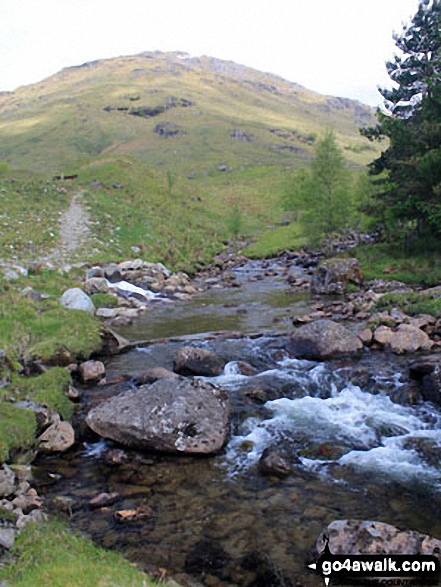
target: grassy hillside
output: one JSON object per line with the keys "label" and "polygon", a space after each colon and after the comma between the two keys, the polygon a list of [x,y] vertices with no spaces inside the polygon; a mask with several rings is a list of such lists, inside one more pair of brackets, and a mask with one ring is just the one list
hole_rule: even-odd
{"label": "grassy hillside", "polygon": [[155,52],[94,62],[66,69],[43,81],[0,96],[0,158],[17,167],[60,173],[68,173],[91,159],[105,155],[134,155],[147,164],[162,167],[184,177],[219,173],[219,166],[238,168],[260,165],[303,166],[311,155],[316,136],[326,127],[333,127],[350,164],[365,164],[375,154],[370,143],[359,135],[358,127],[374,122],[371,108],[354,101],[323,96],[277,77],[231,63],[209,58],[190,58],[184,54]]}

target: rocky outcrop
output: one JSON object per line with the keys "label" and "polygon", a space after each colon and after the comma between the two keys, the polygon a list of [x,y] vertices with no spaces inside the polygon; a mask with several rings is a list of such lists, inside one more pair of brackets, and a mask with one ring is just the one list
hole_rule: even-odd
{"label": "rocky outcrop", "polygon": [[89,412],[85,421],[93,431],[102,436],[131,447],[172,453],[209,454],[218,452],[226,443],[229,431],[229,420],[230,410],[228,392],[203,381],[180,379],[162,379],[148,386],[142,386],[137,390],[123,393],[100,404]]}
{"label": "rocky outcrop", "polygon": [[409,530],[401,530],[391,525],[376,521],[348,520],[338,520],[331,523],[317,541],[316,548],[319,553],[324,550],[326,542],[326,536],[329,537],[329,548],[332,554],[404,554],[408,555],[417,554],[439,554],[441,550],[441,540],[436,539],[418,532]]}
{"label": "rocky outcrop", "polygon": [[177,351],[174,361],[173,366],[174,371],[182,375],[198,375],[211,377],[220,375],[223,371],[225,363],[221,358],[210,350],[194,347],[184,346]]}
{"label": "rocky outcrop", "polygon": [[317,267],[311,281],[311,289],[312,293],[329,295],[334,294],[344,294],[349,283],[358,285],[362,285],[364,279],[362,270],[360,264],[357,259],[352,258],[348,259],[333,258],[325,261]]}
{"label": "rocky outcrop", "polygon": [[363,348],[363,344],[359,338],[342,325],[327,319],[322,319],[302,326],[294,330],[290,337],[287,348],[290,353],[299,358],[314,359],[326,359],[335,358],[358,352]]}

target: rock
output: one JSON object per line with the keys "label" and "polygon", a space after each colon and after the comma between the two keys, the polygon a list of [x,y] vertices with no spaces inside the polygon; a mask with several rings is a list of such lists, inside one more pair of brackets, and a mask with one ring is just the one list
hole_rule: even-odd
{"label": "rock", "polygon": [[0,528],[0,547],[6,550],[10,550],[13,546],[15,541],[15,532],[13,528]]}
{"label": "rock", "polygon": [[110,287],[107,280],[102,277],[93,277],[85,281],[84,286],[84,290],[86,294],[91,295],[99,293],[108,294],[110,290]]}
{"label": "rock", "polygon": [[125,338],[106,325],[101,325],[100,330],[100,335],[102,343],[101,353],[108,355],[114,355],[118,354],[122,352],[130,346],[130,342]]}
{"label": "rock", "polygon": [[119,314],[119,310],[116,308],[98,308],[95,313],[96,317],[107,319],[111,319],[116,318]]}
{"label": "rock", "polygon": [[87,270],[86,275],[86,280],[88,280],[94,278],[101,278],[105,277],[104,269],[99,266],[95,266]]}
{"label": "rock", "polygon": [[225,363],[218,355],[207,349],[203,349],[195,347],[184,346],[177,351],[173,364],[173,368],[175,372],[184,375],[198,375],[211,377],[220,375],[223,371]]}
{"label": "rock", "polygon": [[52,453],[53,452],[63,452],[69,449],[75,442],[75,434],[73,428],[69,422],[61,421],[51,425],[38,439],[39,443],[39,448],[44,452]]}
{"label": "rock", "polygon": [[209,454],[218,452],[226,442],[229,431],[229,396],[227,392],[204,381],[180,379],[162,379],[149,386],[143,386],[135,391],[126,392],[105,401],[90,411],[86,418],[86,422],[93,431],[102,436],[131,447],[174,453]]}
{"label": "rock", "polygon": [[37,492],[33,489],[29,489],[27,493],[23,495],[16,497],[12,502],[13,506],[22,510],[23,514],[28,515],[32,511],[36,509],[40,509],[42,506],[42,498],[38,496]]}
{"label": "rock", "polygon": [[362,343],[366,345],[372,342],[373,336],[372,330],[370,328],[366,328],[359,332],[358,334],[358,338],[359,337]]}
{"label": "rock", "polygon": [[329,295],[332,294],[344,294],[348,283],[352,283],[357,285],[361,285],[364,279],[360,264],[357,259],[351,258],[347,259],[333,258],[325,261],[317,267],[311,281],[311,289],[312,293]]}
{"label": "rock", "polygon": [[334,358],[358,352],[364,347],[360,339],[343,326],[328,319],[322,319],[296,328],[291,335],[287,346],[287,350],[296,357],[310,359],[323,359]]}
{"label": "rock", "polygon": [[407,555],[418,554],[433,554],[435,549],[441,550],[441,540],[436,539],[418,532],[409,530],[401,530],[391,525],[385,523],[374,521],[350,520],[338,520],[330,523],[323,535],[319,537],[316,546],[318,552],[323,552],[325,544],[325,535],[329,536],[329,548],[332,554],[403,554]]}
{"label": "rock", "polygon": [[16,476],[13,470],[7,465],[3,464],[2,468],[0,470],[0,497],[7,497],[11,495],[15,492],[16,488]]}
{"label": "rock", "polygon": [[139,519],[150,517],[152,514],[152,510],[147,506],[143,505],[134,510],[122,510],[114,512],[114,519],[120,523],[124,523],[138,520]]}
{"label": "rock", "polygon": [[414,352],[418,350],[430,350],[433,345],[433,343],[425,332],[416,327],[409,324],[401,324],[393,334],[389,342],[390,345],[393,352],[400,354],[406,352]]}
{"label": "rock", "polygon": [[79,369],[79,373],[81,378],[83,382],[98,381],[105,376],[105,365],[100,361],[90,360],[80,364]]}
{"label": "rock", "polygon": [[390,341],[392,336],[392,329],[386,326],[382,325],[378,327],[377,327],[374,333],[373,337],[374,341],[381,345],[385,345],[389,344]]}
{"label": "rock", "polygon": [[380,326],[375,330],[374,337],[374,341],[384,346],[389,346],[394,353],[401,354],[407,352],[414,352],[418,350],[430,350],[433,344],[427,334],[418,328],[409,324],[400,324],[395,331],[386,326]]}
{"label": "rock", "polygon": [[437,365],[441,364],[441,354],[435,354],[412,360],[409,364],[409,374],[414,378],[420,378],[433,372]]}
{"label": "rock", "polygon": [[154,293],[134,285],[126,281],[121,281],[113,284],[113,289],[117,295],[126,298],[134,297],[134,298],[144,302],[147,302],[151,300],[155,297]]}
{"label": "rock", "polygon": [[121,269],[118,265],[113,264],[111,265],[105,266],[103,269],[104,275],[110,283],[116,283],[123,280],[123,275]]}
{"label": "rock", "polygon": [[85,311],[94,315],[95,309],[94,305],[91,299],[84,291],[79,288],[72,288],[65,291],[60,299],[62,306],[69,309]]}
{"label": "rock", "polygon": [[178,378],[179,375],[162,367],[154,367],[134,376],[133,378],[135,385],[140,386],[140,385],[151,384],[161,379],[174,378]]}
{"label": "rock", "polygon": [[436,324],[436,320],[433,316],[425,314],[419,314],[419,315],[412,318],[408,318],[407,321],[410,325],[420,329],[430,325]]}
{"label": "rock", "polygon": [[282,477],[289,475],[291,472],[291,467],[289,463],[282,457],[278,451],[268,446],[263,452],[260,458],[258,463],[259,471],[264,474],[277,476]]}
{"label": "rock", "polygon": [[101,493],[93,498],[89,502],[89,507],[92,509],[97,509],[113,505],[119,498],[119,494],[115,492],[111,493]]}
{"label": "rock", "polygon": [[441,405],[441,363],[437,363],[430,372],[423,377],[422,395],[424,400],[433,402],[438,405]]}

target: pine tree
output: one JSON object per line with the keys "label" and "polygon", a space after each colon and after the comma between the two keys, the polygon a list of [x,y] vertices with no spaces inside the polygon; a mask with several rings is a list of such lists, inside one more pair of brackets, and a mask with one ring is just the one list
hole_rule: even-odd
{"label": "pine tree", "polygon": [[379,176],[377,182],[376,211],[391,238],[403,237],[408,241],[412,236],[426,233],[441,234],[441,0],[422,0],[410,25],[404,27],[402,34],[394,36],[396,45],[403,54],[386,65],[391,80],[398,85],[393,90],[381,89],[380,93],[384,96],[386,112],[379,113],[379,123],[376,128],[363,129],[361,133],[371,139],[389,138],[389,147],[370,166],[371,174]]}

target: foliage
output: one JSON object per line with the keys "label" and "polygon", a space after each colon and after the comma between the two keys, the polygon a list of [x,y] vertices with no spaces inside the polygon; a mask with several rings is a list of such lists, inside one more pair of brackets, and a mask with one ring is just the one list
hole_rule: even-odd
{"label": "foliage", "polygon": [[236,201],[228,217],[228,226],[230,234],[235,238],[238,238],[242,230],[243,226],[243,216],[241,210],[237,201]]}
{"label": "foliage", "polygon": [[316,143],[315,156],[308,171],[304,170],[297,173],[291,188],[285,191],[282,201],[284,208],[299,212],[299,221],[303,228],[305,237],[313,244],[323,241],[325,237],[333,232],[351,228],[355,220],[355,202],[353,181],[333,132],[328,130]]}
{"label": "foliage", "polygon": [[389,147],[370,164],[371,173],[376,176],[377,192],[373,209],[382,224],[387,236],[401,239],[407,248],[415,238],[426,238],[429,234],[441,235],[441,18],[441,0],[422,0],[410,25],[404,27],[402,34],[394,36],[396,45],[403,54],[387,64],[388,75],[397,86],[391,90],[385,89],[379,90],[385,100],[385,112],[379,113],[379,123],[376,127],[362,130],[363,134],[372,140],[389,138]]}
{"label": "foliage", "polygon": [[18,408],[7,402],[0,402],[0,462],[7,460],[11,450],[18,448],[30,448],[33,444],[35,440],[36,424],[35,416],[32,411]]}
{"label": "foliage", "polygon": [[61,522],[53,520],[39,524],[29,524],[23,532],[17,537],[13,550],[14,557],[0,571],[0,579],[6,579],[10,587],[31,587],[47,585],[53,587],[115,587],[121,585],[129,587],[151,587],[155,584],[152,580],[119,554],[108,552],[96,546],[89,540],[68,530]]}

